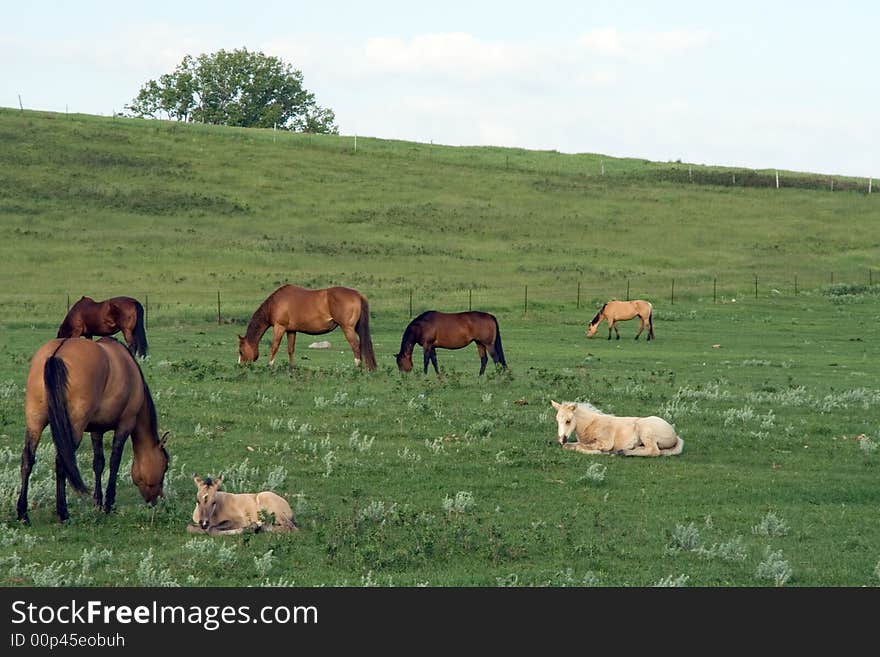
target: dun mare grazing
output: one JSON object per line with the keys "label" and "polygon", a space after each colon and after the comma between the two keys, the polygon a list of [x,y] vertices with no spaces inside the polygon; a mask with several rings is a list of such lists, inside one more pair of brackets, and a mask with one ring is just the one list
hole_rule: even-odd
{"label": "dun mare grazing", "polygon": [[[677,455],[682,452],[684,442],[666,420],[656,416],[642,417],[619,417],[602,413],[590,404],[582,403],[559,403],[551,401],[552,407],[558,411],[556,417],[558,439],[563,448],[589,454],[601,454],[612,453],[630,456],[666,456]],[[566,442],[572,432],[576,433],[577,442]]]}
{"label": "dun mare grazing", "polygon": [[[167,434],[159,438],[156,410],[147,384],[137,363],[123,345],[114,339],[105,337],[96,341],[73,339],[54,339],[43,345],[32,358],[25,391],[25,440],[21,464],[21,490],[17,506],[18,519],[28,523],[28,482],[35,460],[36,449],[46,425],[50,425],[55,448],[56,502],[57,515],[62,522],[68,518],[65,481],[69,481],[78,492],[87,492],[76,462],[75,453],[84,432],[90,431],[94,455],[93,468],[95,476],[94,503],[109,513],[115,501],[117,475],[126,439],[131,436],[134,455],[130,476],[146,502],[152,504],[162,495],[164,478],[169,459],[165,446]],[[114,430],[106,495],[102,497],[101,482],[104,466],[103,435],[108,430]]]}
{"label": "dun mare grazing", "polygon": [[97,303],[91,298],[83,296],[69,310],[57,333],[58,338],[109,336],[121,331],[132,355],[147,356],[147,342],[144,323],[144,309],[140,302],[133,298],[123,296],[111,298]]}
{"label": "dun mare grazing", "polygon": [[424,371],[426,375],[429,363],[433,364],[435,372],[439,375],[435,348],[460,349],[475,341],[481,362],[480,375],[484,373],[488,359],[487,351],[495,363],[499,363],[503,368],[507,368],[497,319],[492,315],[484,312],[474,311],[455,313],[445,313],[437,311],[426,311],[411,321],[403,333],[400,350],[396,357],[399,369],[404,372],[410,372],[413,366],[412,357],[413,348],[417,343],[423,347]]}
{"label": "dun mare grazing", "polygon": [[292,285],[284,285],[271,294],[253,314],[244,337],[239,335],[239,363],[255,361],[259,355],[259,342],[264,333],[272,326],[273,334],[269,365],[273,365],[282,337],[287,334],[289,362],[292,367],[296,335],[297,331],[312,335],[325,334],[340,326],[351,347],[356,366],[363,362],[367,370],[376,370],[376,363],[369,328],[369,307],[367,299],[356,290],[344,287],[334,287],[312,290]]}
{"label": "dun mare grazing", "polygon": [[653,308],[650,302],[643,300],[622,301],[612,300],[605,303],[589,324],[587,336],[592,338],[595,334],[601,321],[606,320],[608,324],[608,339],[611,340],[611,330],[615,331],[617,340],[621,338],[618,331],[615,322],[628,320],[638,317],[640,321],[640,327],[635,337],[636,341],[647,325],[648,331],[647,341],[654,339],[653,320]]}
{"label": "dun mare grazing", "polygon": [[[298,529],[288,502],[280,496],[269,490],[254,494],[233,494],[218,490],[223,480],[222,475],[215,480],[194,475],[194,480],[197,487],[197,499],[192,518],[194,524],[187,527],[190,533],[207,533],[211,535],[238,534],[248,531],[290,531]],[[264,522],[270,515],[273,519],[270,525]]]}

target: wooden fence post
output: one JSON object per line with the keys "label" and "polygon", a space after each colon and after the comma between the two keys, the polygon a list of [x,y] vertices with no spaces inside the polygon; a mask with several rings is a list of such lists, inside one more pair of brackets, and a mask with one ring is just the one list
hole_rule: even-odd
{"label": "wooden fence post", "polygon": [[217,295],[217,322],[219,326],[221,323],[221,307],[220,292],[218,288]]}
{"label": "wooden fence post", "polygon": [[717,278],[713,278],[713,303],[717,303]]}
{"label": "wooden fence post", "polygon": [[674,305],[674,303],[675,281],[673,277],[672,281],[671,290],[671,305]]}
{"label": "wooden fence post", "polygon": [[581,282],[582,281],[578,280],[577,285],[577,302],[576,306],[578,310],[580,308],[581,286]]}
{"label": "wooden fence post", "polygon": [[525,285],[524,294],[524,314],[527,314],[528,302],[528,285]]}

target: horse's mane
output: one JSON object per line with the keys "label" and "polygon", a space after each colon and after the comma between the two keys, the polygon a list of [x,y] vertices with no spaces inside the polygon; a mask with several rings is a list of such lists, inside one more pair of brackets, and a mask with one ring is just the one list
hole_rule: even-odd
{"label": "horse's mane", "polygon": [[417,340],[416,331],[416,326],[430,313],[435,311],[425,311],[412,320],[407,326],[403,334],[399,354],[404,354],[407,348],[414,344]]}
{"label": "horse's mane", "polygon": [[603,415],[607,415],[605,412],[599,409],[590,403],[588,402],[576,402],[578,408],[585,408],[589,411]]}
{"label": "horse's mane", "polygon": [[[136,359],[132,355],[132,360],[137,367],[140,374],[149,418],[149,430],[152,435],[158,438],[158,421],[156,408],[149,387],[139,364]],[[163,445],[162,450],[168,458],[168,453]]]}
{"label": "horse's mane", "polygon": [[245,337],[249,343],[258,342],[264,332],[271,322],[269,318],[269,305],[275,294],[274,292],[261,304],[253,314],[248,325]]}
{"label": "horse's mane", "polygon": [[606,306],[607,306],[607,302],[602,305],[595,317],[591,320],[590,325],[597,324],[600,320],[600,318],[604,311]]}

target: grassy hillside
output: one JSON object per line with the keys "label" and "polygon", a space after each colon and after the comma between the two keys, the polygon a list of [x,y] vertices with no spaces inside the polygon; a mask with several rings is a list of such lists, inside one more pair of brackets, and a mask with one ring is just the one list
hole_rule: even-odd
{"label": "grassy hillside", "polygon": [[97,298],[123,288],[140,297],[151,293],[156,302],[215,307],[217,290],[235,307],[248,308],[283,280],[308,285],[344,284],[368,288],[372,300],[407,310],[412,289],[417,307],[441,302],[460,305],[471,288],[481,306],[502,307],[522,303],[526,284],[533,304],[576,301],[578,281],[589,297],[624,296],[628,279],[632,295],[670,298],[673,277],[678,297],[712,295],[713,278],[729,296],[753,291],[756,274],[760,292],[793,291],[795,276],[801,289],[835,281],[866,282],[876,264],[878,196],[861,193],[672,183],[666,179],[682,165],[510,149],[456,148],[360,138],[356,150],[350,137],[298,135],[145,121],[0,110],[0,209],[5,249],[1,273],[15,283],[13,299],[21,304],[46,294],[44,304],[88,291]]}
{"label": "grassy hillside", "polygon": [[[835,179],[835,190],[808,187],[827,177],[781,171],[796,187],[771,188],[761,172],[510,149],[448,147],[358,138],[298,135],[132,120],[0,110],[0,387],[0,585],[553,585],[858,586],[880,582],[877,474],[880,438],[878,232],[880,197],[845,188],[859,182]],[[163,502],[146,508],[128,477],[131,450],[125,450],[116,510],[107,517],[71,493],[69,524],[54,520],[53,446],[46,430],[31,483],[31,527],[19,527],[15,519],[23,429],[24,382],[31,355],[55,333],[70,301],[84,294],[99,298],[125,293],[149,301],[150,358],[142,363],[172,455]],[[309,336],[297,340],[297,368],[267,368],[265,354],[249,368],[236,365],[236,339],[256,305],[285,281],[308,286],[351,284],[369,297],[379,370],[356,371],[341,333],[331,333],[332,350],[308,350]],[[662,415],[673,421],[687,444],[681,457],[642,460],[572,454],[557,447],[551,400],[587,400],[616,415]],[[480,308],[498,314],[510,370],[478,379],[475,350],[438,351],[443,378],[417,372],[401,377],[392,359],[409,316],[411,310]],[[198,539],[183,531],[194,505],[192,474],[225,474],[228,491],[272,488],[289,498],[303,530],[297,534]],[[633,342],[634,323],[621,324],[621,341],[585,340],[583,328],[603,299],[624,294],[654,300],[657,341]],[[89,439],[78,452],[85,481],[92,482]]]}

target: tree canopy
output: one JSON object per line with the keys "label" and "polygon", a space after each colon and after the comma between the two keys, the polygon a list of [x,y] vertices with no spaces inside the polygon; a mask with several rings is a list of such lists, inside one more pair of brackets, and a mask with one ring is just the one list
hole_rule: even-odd
{"label": "tree canopy", "polygon": [[223,50],[194,57],[187,54],[173,72],[147,82],[127,108],[133,116],[157,118],[163,114],[172,119],[229,126],[270,128],[274,126],[294,131],[320,133],[338,133],[333,110],[316,105],[314,94],[303,88],[303,73],[278,58],[242,48],[230,52]]}

